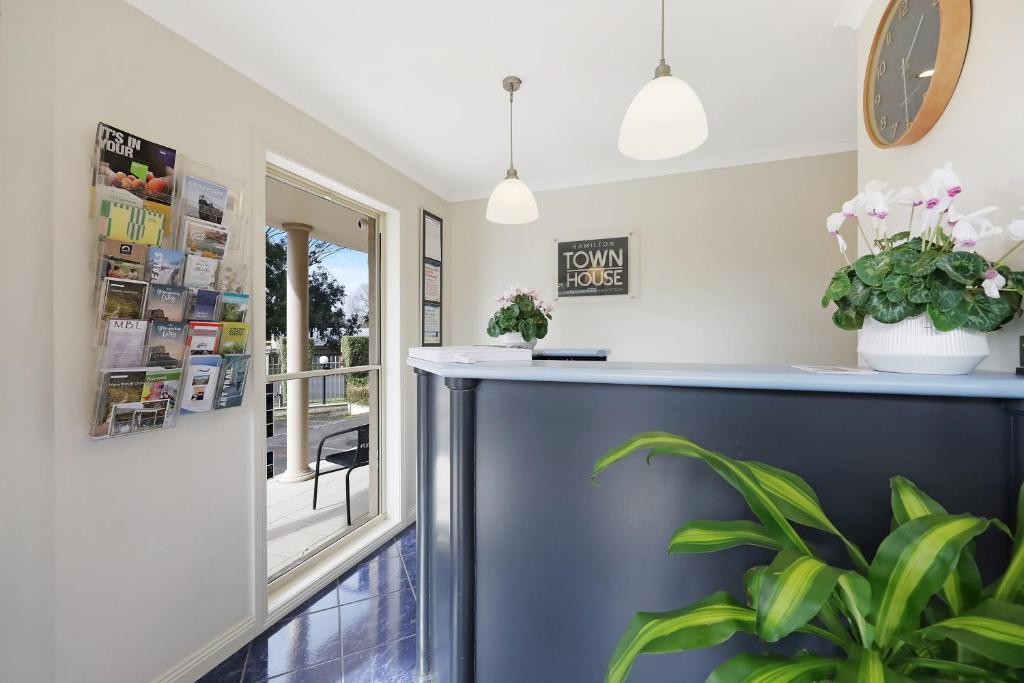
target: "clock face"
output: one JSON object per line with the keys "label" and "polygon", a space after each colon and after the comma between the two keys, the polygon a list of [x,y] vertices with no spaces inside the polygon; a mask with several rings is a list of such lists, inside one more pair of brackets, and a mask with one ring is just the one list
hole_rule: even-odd
{"label": "clock face", "polygon": [[882,21],[871,56],[873,71],[868,73],[866,93],[868,98],[865,114],[876,142],[884,146],[896,145],[917,119],[932,83],[940,48],[940,38],[942,34],[940,0],[898,0],[892,3]]}

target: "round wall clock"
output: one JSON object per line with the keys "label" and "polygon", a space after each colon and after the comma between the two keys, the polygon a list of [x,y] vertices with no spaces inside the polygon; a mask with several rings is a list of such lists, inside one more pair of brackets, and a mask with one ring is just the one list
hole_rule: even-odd
{"label": "round wall clock", "polygon": [[865,125],[872,140],[878,147],[892,147],[912,144],[924,137],[941,117],[956,88],[966,58],[971,28],[972,0],[891,0],[878,27],[868,60],[863,91]]}

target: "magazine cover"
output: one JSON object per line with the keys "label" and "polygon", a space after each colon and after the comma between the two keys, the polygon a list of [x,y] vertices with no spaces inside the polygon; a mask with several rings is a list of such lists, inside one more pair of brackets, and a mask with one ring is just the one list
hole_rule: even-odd
{"label": "magazine cover", "polygon": [[246,316],[249,305],[249,295],[240,293],[228,292],[221,293],[221,320],[225,322],[231,322],[240,323],[245,321]]}
{"label": "magazine cover", "polygon": [[154,247],[149,247],[146,258],[145,281],[151,284],[176,285],[181,282],[185,257],[184,253],[173,249]]}
{"label": "magazine cover", "polygon": [[225,322],[221,324],[221,336],[219,353],[226,355],[229,354],[244,354],[246,350],[246,345],[250,327],[247,323]]}
{"label": "magazine cover", "polygon": [[108,219],[105,231],[107,237],[129,242],[157,246],[162,241],[165,215],[159,211],[116,200],[105,199],[100,202],[99,215]]}
{"label": "magazine cover", "polygon": [[143,305],[146,295],[147,285],[142,282],[107,277],[104,281],[101,308],[101,319],[106,320],[113,318],[137,319],[142,317]]}
{"label": "magazine cover", "polygon": [[143,357],[146,345],[148,322],[140,320],[108,319],[107,328],[100,367],[106,369],[136,368],[142,366]]}
{"label": "magazine cover", "polygon": [[219,261],[214,258],[210,258],[189,253],[186,260],[183,281],[183,286],[191,288],[214,289],[216,282],[216,274]]}
{"label": "magazine cover", "polygon": [[245,278],[246,270],[244,264],[239,262],[222,260],[218,269],[217,285],[216,288],[222,292],[233,292],[240,293],[245,291]]}
{"label": "magazine cover", "polygon": [[242,402],[248,371],[251,356],[247,354],[225,355],[222,361],[220,384],[214,407],[220,409],[240,406]]}
{"label": "magazine cover", "polygon": [[129,434],[161,429],[169,425],[169,400],[154,400],[113,405],[108,436],[121,436]]}
{"label": "magazine cover", "polygon": [[228,246],[229,232],[226,227],[193,218],[186,218],[184,225],[183,245],[186,252],[209,258],[222,259]]}
{"label": "magazine cover", "polygon": [[155,320],[151,324],[147,344],[144,366],[151,367],[180,368],[184,360],[188,325],[184,322],[172,322]]}
{"label": "magazine cover", "polygon": [[216,224],[222,224],[224,213],[227,208],[229,192],[228,188],[208,180],[194,176],[186,176],[182,188],[186,216],[198,218]]}
{"label": "magazine cover", "polygon": [[113,406],[117,404],[131,403],[140,401],[146,374],[146,370],[133,370],[129,371],[118,371],[102,372],[100,379],[100,390],[97,405],[97,412],[94,418],[93,436],[105,436],[109,434],[110,419]]}
{"label": "magazine cover", "polygon": [[194,413],[207,412],[212,408],[216,391],[220,365],[222,360],[219,355],[192,357],[189,362],[182,394],[180,399],[181,413]]}
{"label": "magazine cover", "polygon": [[197,355],[218,354],[219,342],[221,327],[221,323],[194,322],[190,322],[186,344],[190,355]]}
{"label": "magazine cover", "polygon": [[132,280],[143,280],[144,267],[147,251],[147,246],[113,239],[106,239],[101,241],[101,263],[99,275],[101,279],[107,277]]}
{"label": "magazine cover", "polygon": [[151,320],[161,320],[171,322],[179,322],[185,319],[187,301],[189,292],[186,288],[172,285],[153,284],[149,285],[144,317]]}
{"label": "magazine cover", "polygon": [[163,400],[167,402],[167,417],[165,421],[165,426],[169,426],[173,423],[173,419],[182,373],[182,368],[165,369],[153,368],[147,371],[142,393],[142,402]]}
{"label": "magazine cover", "polygon": [[170,206],[174,185],[173,181],[176,151],[101,122],[97,128],[97,146],[99,150],[97,174],[97,183],[129,191],[148,200]]}
{"label": "magazine cover", "polygon": [[190,309],[186,319],[196,321],[213,322],[217,320],[217,310],[220,294],[216,290],[200,289],[195,289],[191,291]]}

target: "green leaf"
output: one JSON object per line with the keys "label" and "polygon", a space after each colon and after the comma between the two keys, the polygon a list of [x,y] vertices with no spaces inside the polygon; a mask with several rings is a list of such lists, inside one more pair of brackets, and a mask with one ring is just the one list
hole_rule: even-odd
{"label": "green leaf", "polygon": [[620,640],[608,666],[605,679],[606,683],[620,683],[626,679],[637,657],[646,653],[664,653],[706,648],[726,641],[737,632],[753,632],[755,621],[755,611],[741,605],[727,593],[719,592],[681,609],[660,613],[637,613]]}
{"label": "green leaf", "polygon": [[895,290],[902,290],[907,288],[911,281],[911,277],[908,275],[894,273],[889,275],[883,280],[882,287],[883,289],[888,291]]}
{"label": "green leaf", "polygon": [[945,253],[937,259],[935,265],[949,276],[953,280],[966,285],[972,284],[984,275],[988,269],[988,265],[981,257],[975,254],[961,251]]}
{"label": "green leaf", "polygon": [[533,300],[530,296],[524,295],[520,295],[516,297],[515,305],[517,305],[520,312],[527,314],[533,312],[535,309],[535,305]]}
{"label": "green leaf", "polygon": [[925,280],[930,292],[930,303],[940,310],[948,310],[954,308],[964,299],[965,287],[961,283],[953,281],[940,272],[934,272]]}
{"label": "green leaf", "polygon": [[706,680],[706,683],[813,683],[831,678],[836,668],[836,661],[811,655],[790,659],[767,655],[759,656],[748,654],[741,654],[729,660],[714,670]]}
{"label": "green leaf", "polygon": [[870,313],[877,321],[888,324],[894,324],[920,312],[920,306],[905,300],[894,302],[889,299],[886,292],[880,289],[875,289],[870,292],[868,306]]}
{"label": "green leaf", "polygon": [[867,305],[868,296],[871,290],[860,278],[855,275],[850,278],[851,284],[851,290],[846,298],[848,302],[859,309]]}
{"label": "green leaf", "polygon": [[984,332],[989,332],[997,329],[1012,316],[1012,311],[1006,300],[1002,297],[995,299],[990,298],[980,292],[976,292],[972,299],[968,303],[968,310],[967,319],[964,326],[968,328]]}
{"label": "green leaf", "polygon": [[748,520],[728,521],[696,520],[688,523],[675,532],[670,542],[669,553],[708,553],[745,545],[750,545],[779,550],[782,546],[763,525]]}
{"label": "green leaf", "polygon": [[768,569],[768,566],[755,566],[744,573],[743,577],[744,589],[748,606],[755,608],[758,603],[764,576]]}
{"label": "green leaf", "polygon": [[951,331],[964,326],[968,319],[969,307],[966,300],[960,296],[958,303],[953,307],[944,311],[931,303],[928,304],[927,311],[930,318],[936,330],[943,331]]}
{"label": "green leaf", "polygon": [[866,284],[870,286],[881,286],[882,282],[885,277],[892,269],[892,252],[883,252],[877,255],[866,255],[859,258],[855,263],[854,267],[858,277]]}
{"label": "green leaf", "polygon": [[886,667],[879,653],[871,650],[857,648],[852,654],[850,659],[838,665],[835,683],[912,683],[912,680]]}
{"label": "green leaf", "polygon": [[[975,604],[980,596],[981,586],[980,572],[972,555],[966,549],[961,552],[955,571],[951,572],[942,587],[942,597],[954,615],[959,614]],[[904,477],[898,476],[890,479],[892,506],[896,522],[901,525],[915,519],[938,514],[947,514],[946,509]]]}
{"label": "green leaf", "polygon": [[526,319],[524,320],[520,320],[518,324],[518,330],[526,342],[531,341],[536,338],[536,325],[532,319]]}
{"label": "green leaf", "polygon": [[924,280],[920,278],[914,278],[908,287],[907,292],[907,296],[908,300],[914,303],[927,304],[930,300],[930,292]]}
{"label": "green leaf", "polygon": [[910,250],[904,258],[897,259],[894,263],[894,270],[898,273],[915,277],[924,277],[936,269],[936,261],[939,256],[938,252],[932,251],[919,252]]}
{"label": "green leaf", "polygon": [[843,298],[852,291],[852,284],[848,275],[843,271],[838,271],[833,276],[827,288],[822,300],[822,308],[827,307],[830,301],[837,301]]}
{"label": "green leaf", "polygon": [[864,571],[868,569],[868,564],[859,548],[845,537],[826,515],[816,493],[804,479],[788,471],[755,461],[742,461],[747,465],[761,487],[769,494],[788,520],[806,526],[828,532],[836,536],[842,541],[856,565]]}
{"label": "green leaf", "polygon": [[1016,532],[1014,537],[1013,552],[1010,563],[1006,571],[997,583],[994,597],[999,600],[1007,602],[1024,602],[1024,486],[1022,486],[1018,493]]}
{"label": "green leaf", "polygon": [[872,616],[876,628],[875,640],[882,648],[892,645],[899,635],[916,628],[920,623],[920,615],[932,595],[939,590],[956,565],[962,549],[970,540],[984,531],[989,525],[989,521],[968,515],[955,516],[938,514],[914,519],[900,526],[883,541],[868,572],[872,593]]}
{"label": "green leaf", "polygon": [[851,306],[844,306],[840,304],[838,309],[834,312],[832,318],[835,325],[840,329],[847,331],[855,331],[862,328],[864,319],[864,315]]}
{"label": "green leaf", "polygon": [[889,243],[901,242],[910,239],[910,231],[901,231],[903,232],[896,233],[888,237]]}
{"label": "green leaf", "polygon": [[802,627],[815,618],[831,595],[842,572],[825,564],[814,557],[783,551],[777,556],[764,575],[760,588],[757,612],[757,634],[767,642],[776,642]]}
{"label": "green leaf", "polygon": [[952,674],[956,676],[989,681],[994,680],[992,672],[987,669],[964,663],[925,658],[912,658],[902,661],[902,665],[912,669],[923,669]]}
{"label": "green leaf", "polygon": [[1014,667],[1024,667],[1024,606],[1016,605],[996,600],[987,600],[978,607],[962,615],[952,617],[918,632],[927,639],[937,635],[951,639],[960,645],[991,660]]}
{"label": "green leaf", "polygon": [[809,547],[793,528],[772,497],[759,485],[755,476],[746,464],[732,460],[721,454],[709,451],[686,438],[663,432],[644,432],[634,436],[610,450],[595,463],[591,476],[592,480],[611,465],[637,451],[649,450],[648,460],[657,455],[668,454],[702,460],[742,495],[755,515],[775,537],[805,554],[812,554]]}
{"label": "green leaf", "polygon": [[838,593],[844,607],[845,611],[860,637],[860,642],[866,646],[870,646],[873,640],[874,629],[868,620],[871,607],[871,590],[869,581],[855,572],[846,572],[840,576],[837,582]]}
{"label": "green leaf", "polygon": [[487,330],[487,334],[492,337],[499,337],[502,333],[499,323],[496,319],[492,318],[488,323]]}

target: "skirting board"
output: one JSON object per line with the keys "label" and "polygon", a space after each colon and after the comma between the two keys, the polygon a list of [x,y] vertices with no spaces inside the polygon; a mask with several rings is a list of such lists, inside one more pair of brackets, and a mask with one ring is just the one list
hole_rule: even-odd
{"label": "skirting board", "polygon": [[251,615],[226,631],[222,635],[154,679],[152,683],[192,683],[222,661],[227,655],[236,651],[252,639],[256,626],[255,617]]}

